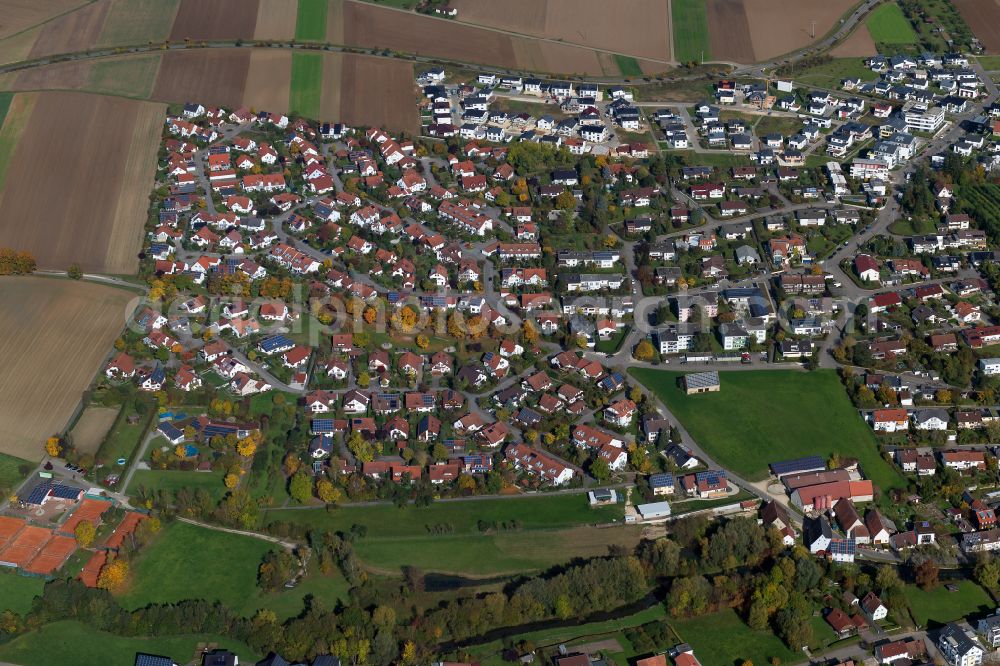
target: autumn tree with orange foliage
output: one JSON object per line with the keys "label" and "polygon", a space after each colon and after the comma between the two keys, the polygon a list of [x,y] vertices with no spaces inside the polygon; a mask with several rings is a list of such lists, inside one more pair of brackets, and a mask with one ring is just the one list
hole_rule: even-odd
{"label": "autumn tree with orange foliage", "polygon": [[124,585],[128,577],[129,571],[128,563],[124,558],[119,557],[104,566],[98,576],[97,587],[113,591],[121,589]]}

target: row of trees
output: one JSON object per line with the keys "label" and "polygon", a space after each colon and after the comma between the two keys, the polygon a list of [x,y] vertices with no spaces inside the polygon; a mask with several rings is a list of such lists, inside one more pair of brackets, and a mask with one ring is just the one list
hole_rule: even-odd
{"label": "row of trees", "polygon": [[9,248],[0,248],[0,275],[21,275],[33,273],[36,269],[37,265],[34,256],[30,253],[26,251],[19,251]]}

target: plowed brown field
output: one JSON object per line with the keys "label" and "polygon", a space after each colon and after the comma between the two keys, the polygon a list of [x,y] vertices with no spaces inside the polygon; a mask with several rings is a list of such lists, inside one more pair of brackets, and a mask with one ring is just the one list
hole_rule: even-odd
{"label": "plowed brown field", "polygon": [[988,52],[995,54],[1000,53],[1000,2],[996,0],[954,0],[955,5],[973,32]]}
{"label": "plowed brown field", "polygon": [[859,29],[855,30],[848,38],[831,50],[832,57],[865,57],[877,54],[877,49],[869,31],[862,25]]}
{"label": "plowed brown field", "polygon": [[111,4],[110,0],[100,0],[92,4],[64,15],[46,24],[42,29],[30,53],[30,57],[39,57],[52,54],[77,52],[88,49],[96,43],[100,35]]}
{"label": "plowed brown field", "polygon": [[507,0],[503,2],[484,2],[480,0],[456,0],[452,3],[458,10],[458,20],[462,22],[563,41],[572,44],[640,57],[669,60],[671,56],[670,40],[671,32],[668,1],[660,0],[631,0],[627,2],[610,3],[603,0]]}
{"label": "plowed brown field", "polygon": [[19,456],[29,460],[39,460],[43,455],[45,438],[62,430],[105,357],[113,341],[120,333],[128,316],[127,304],[135,297],[127,291],[98,284],[37,277],[6,278],[0,282],[0,312],[18,314],[0,318],[0,363],[5,370],[0,376],[0,452]]}
{"label": "plowed brown field", "polygon": [[254,34],[254,38],[260,40],[288,40],[294,38],[297,18],[297,0],[259,0],[259,5]]}
{"label": "plowed brown field", "polygon": [[257,110],[263,110],[279,113],[287,113],[289,105],[291,61],[291,51],[283,49],[264,50],[256,48],[251,54],[247,79],[242,104]]}
{"label": "plowed brown field", "polygon": [[404,129],[413,132],[419,131],[419,118],[417,113],[412,64],[399,60],[348,55],[343,56],[343,79],[341,99],[341,120],[350,125],[373,125],[397,130]]}
{"label": "plowed brown field", "polygon": [[29,69],[16,73],[11,89],[24,91],[35,90],[77,90],[83,87],[89,80],[92,65],[92,61],[70,61]]}
{"label": "plowed brown field", "polygon": [[76,7],[86,4],[86,1],[76,0],[4,0],[0,5],[0,38],[4,38],[53,18]]}
{"label": "plowed brown field", "polygon": [[[148,198],[156,166],[155,157],[165,112],[164,105],[87,94],[48,92],[39,94],[31,117],[19,141],[7,174],[0,211],[0,245],[32,251],[42,268],[64,269],[76,262],[85,272],[134,273],[137,269]],[[60,159],[52,159],[52,150],[58,150]]]}
{"label": "plowed brown field", "polygon": [[[804,47],[822,38],[856,2],[856,0],[797,0],[790,2],[783,0],[742,0],[751,36],[753,54],[758,61],[766,60]],[[811,36],[812,20],[816,22],[815,39]],[[713,49],[713,55],[719,55]]]}
{"label": "plowed brown field", "polygon": [[714,60],[729,61],[744,63],[754,62],[755,57],[749,24],[743,0],[707,0],[707,6],[710,42],[710,49]]}
{"label": "plowed brown field", "polygon": [[198,40],[226,40],[249,39],[254,36],[258,12],[258,0],[182,0],[170,36],[170,40],[181,41],[185,39]]}
{"label": "plowed brown field", "polygon": [[152,98],[159,101],[174,102],[196,101],[200,103],[236,107],[242,103],[250,65],[250,49],[233,49],[171,51],[164,54],[154,88]]}

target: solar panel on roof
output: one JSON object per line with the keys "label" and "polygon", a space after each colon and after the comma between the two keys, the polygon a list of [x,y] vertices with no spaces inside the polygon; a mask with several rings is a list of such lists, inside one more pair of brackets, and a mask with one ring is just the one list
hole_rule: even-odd
{"label": "solar panel on roof", "polygon": [[32,489],[25,500],[26,503],[30,504],[39,505],[43,502],[52,486],[52,483],[41,483]]}
{"label": "solar panel on roof", "polygon": [[159,429],[168,439],[173,440],[183,436],[183,431],[169,423],[164,423],[159,426]]}
{"label": "solar panel on roof", "polygon": [[60,499],[70,499],[74,500],[79,497],[81,490],[64,484],[54,484],[49,493],[52,497]]}
{"label": "solar panel on roof", "polygon": [[769,465],[773,474],[777,476],[781,476],[796,472],[817,469],[822,469],[826,466],[822,458],[818,456],[808,456],[802,458],[771,463]]}
{"label": "solar panel on roof", "polygon": [[828,551],[832,554],[851,555],[856,553],[856,543],[855,539],[836,539],[831,541],[828,547]]}
{"label": "solar panel on roof", "polygon": [[695,477],[697,482],[706,482],[712,485],[720,484],[726,477],[725,470],[707,470],[709,471],[698,472]]}

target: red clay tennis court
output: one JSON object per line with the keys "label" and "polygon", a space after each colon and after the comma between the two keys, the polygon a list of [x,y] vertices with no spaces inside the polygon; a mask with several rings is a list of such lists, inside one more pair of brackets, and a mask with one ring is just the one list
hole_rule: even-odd
{"label": "red clay tennis court", "polygon": [[22,568],[35,557],[52,537],[52,532],[48,529],[32,526],[25,526],[7,545],[0,553],[0,561],[7,562]]}
{"label": "red clay tennis court", "polygon": [[119,548],[126,538],[134,532],[139,522],[146,518],[145,514],[134,512],[129,512],[127,514],[108,540],[107,547],[116,549]]}
{"label": "red clay tennis court", "polygon": [[49,574],[61,567],[76,549],[76,542],[74,538],[59,535],[55,535],[27,565],[23,568],[30,572],[40,574]]}
{"label": "red clay tennis court", "polygon": [[107,561],[107,555],[105,551],[99,551],[94,553],[82,570],[78,577],[83,583],[89,587],[97,587],[97,581],[101,570]]}
{"label": "red clay tennis court", "polygon": [[22,519],[4,516],[0,516],[0,551],[23,529],[26,523]]}
{"label": "red clay tennis court", "polygon": [[104,501],[87,499],[83,499],[81,503],[66,522],[59,529],[60,532],[72,535],[79,523],[85,520],[96,526],[99,522],[102,514],[111,508],[111,503]]}

